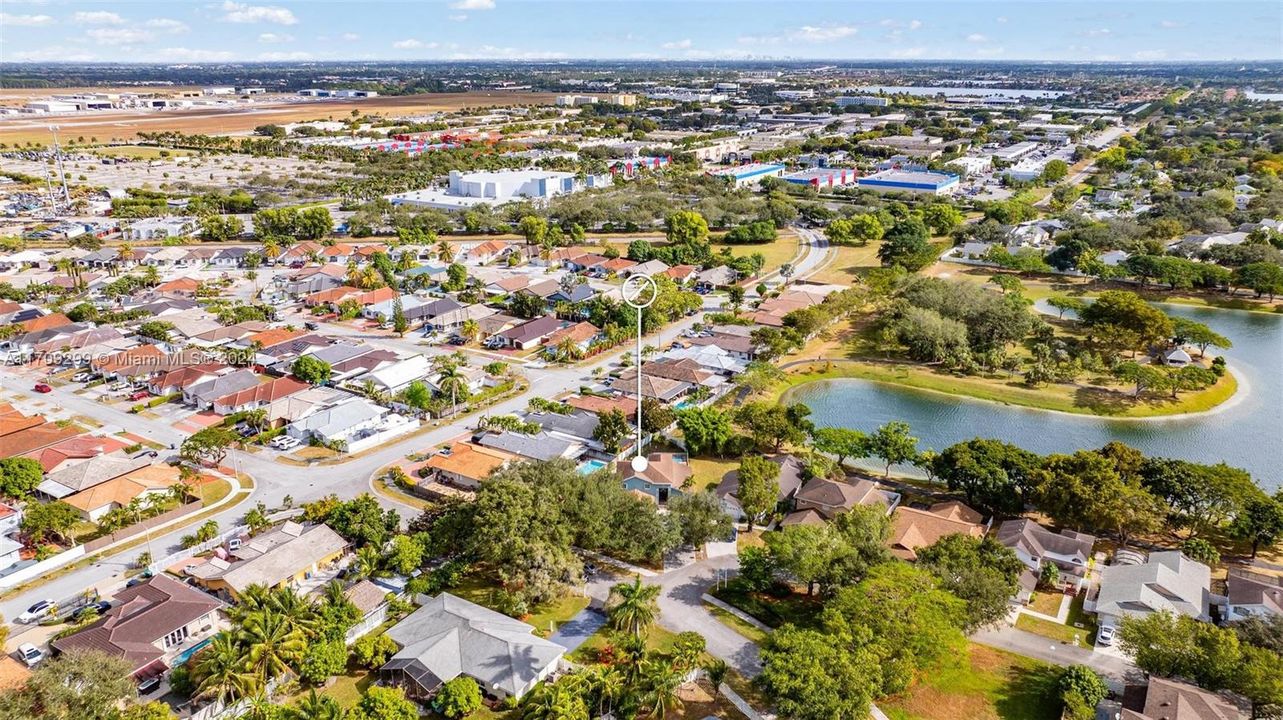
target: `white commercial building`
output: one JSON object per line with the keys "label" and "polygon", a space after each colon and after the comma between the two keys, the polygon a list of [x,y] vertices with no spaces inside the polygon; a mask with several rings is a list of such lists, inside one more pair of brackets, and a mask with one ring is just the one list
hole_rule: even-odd
{"label": "white commercial building", "polygon": [[1002,173],[1013,180],[1026,182],[1036,180],[1040,178],[1046,165],[1047,161],[1029,158],[1020,161],[1002,171]]}
{"label": "white commercial building", "polygon": [[228,86],[216,86],[212,87],[206,87],[201,90],[204,95],[230,95],[235,94],[236,91],[234,87]]}
{"label": "white commercial building", "polygon": [[568,106],[572,107],[590,104],[596,104],[598,100],[597,96],[583,95],[561,95],[556,97],[556,105],[561,106]]}
{"label": "white commercial building", "polygon": [[1038,143],[1026,141],[992,151],[992,157],[999,160],[1010,162],[1014,161],[1032,152],[1037,149]]}
{"label": "white commercial building", "polygon": [[988,156],[979,157],[971,156],[962,156],[948,162],[946,166],[951,166],[961,170],[964,175],[976,175],[987,171],[992,168],[992,158]]}
{"label": "white commercial building", "polygon": [[464,173],[451,170],[448,188],[444,190],[419,190],[388,196],[392,203],[449,210],[464,209],[486,203],[498,205],[521,199],[547,199],[557,195],[570,194],[585,189],[609,186],[613,180],[609,174],[589,175],[581,179],[575,173],[537,170]]}

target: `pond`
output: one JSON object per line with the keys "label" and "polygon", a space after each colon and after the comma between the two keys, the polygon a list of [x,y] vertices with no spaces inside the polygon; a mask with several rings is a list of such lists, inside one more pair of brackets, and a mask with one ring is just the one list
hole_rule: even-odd
{"label": "pond", "polygon": [[1283,484],[1283,315],[1171,305],[1161,306],[1167,313],[1202,321],[1231,340],[1234,348],[1221,352],[1240,381],[1239,392],[1217,411],[1190,417],[1132,420],[1070,415],[997,404],[858,379],[833,379],[801,385],[787,393],[786,402],[804,402],[813,409],[813,421],[819,426],[838,426],[870,431],[891,420],[908,421],[922,448],[942,449],[958,441],[979,437],[997,438],[1042,454],[1100,447],[1112,440],[1122,441],[1148,454],[1209,463],[1222,462],[1247,469],[1261,486],[1272,491]]}

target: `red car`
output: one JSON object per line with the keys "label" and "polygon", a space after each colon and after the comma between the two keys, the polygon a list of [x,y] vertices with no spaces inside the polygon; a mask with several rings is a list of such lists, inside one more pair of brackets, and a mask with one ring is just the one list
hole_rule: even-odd
{"label": "red car", "polygon": [[130,401],[136,401],[144,399],[150,396],[150,393],[146,390],[140,390],[133,393],[128,396]]}
{"label": "red car", "polygon": [[38,383],[34,386],[34,390],[39,393],[50,393],[52,390],[51,386],[45,383]]}

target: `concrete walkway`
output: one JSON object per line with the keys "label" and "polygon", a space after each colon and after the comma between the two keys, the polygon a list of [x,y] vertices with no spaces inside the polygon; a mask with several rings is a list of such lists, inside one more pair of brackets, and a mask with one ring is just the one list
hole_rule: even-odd
{"label": "concrete walkway", "polygon": [[581,611],[569,620],[563,623],[548,640],[562,646],[569,654],[577,649],[602,627],[607,623],[607,617],[602,610],[590,606]]}

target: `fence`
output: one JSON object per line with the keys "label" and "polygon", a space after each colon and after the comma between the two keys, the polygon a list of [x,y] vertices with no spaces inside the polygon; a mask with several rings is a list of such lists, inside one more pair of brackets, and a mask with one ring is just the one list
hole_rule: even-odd
{"label": "fence", "polygon": [[0,578],[0,589],[8,589],[74,562],[86,555],[85,547],[81,545],[70,549],[26,567]]}
{"label": "fence", "polygon": [[92,553],[121,541],[144,533],[157,526],[171,521],[201,509],[203,505],[202,501],[196,500],[98,538],[84,543],[85,552]]}
{"label": "fence", "polygon": [[[220,701],[216,701],[195,710],[190,716],[189,720],[227,720],[241,716],[249,710],[250,702],[248,698],[242,698],[230,704],[226,704]],[[265,695],[270,698],[276,689],[282,682],[281,678],[274,678],[265,685]]]}
{"label": "fence", "polygon": [[[178,562],[218,547],[231,538],[249,533],[249,526],[239,525],[217,535],[213,538],[188,548],[182,549],[158,560],[154,560],[147,568],[153,575]],[[297,516],[303,513],[301,507],[269,514],[267,518],[271,523]]]}

